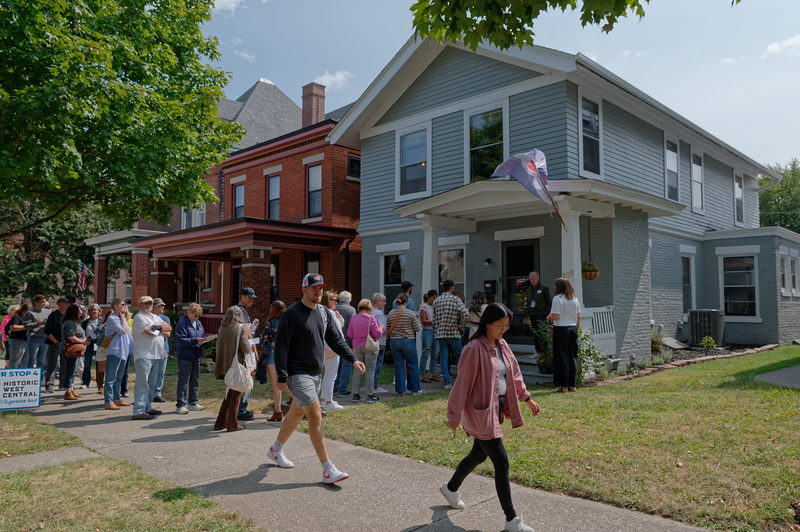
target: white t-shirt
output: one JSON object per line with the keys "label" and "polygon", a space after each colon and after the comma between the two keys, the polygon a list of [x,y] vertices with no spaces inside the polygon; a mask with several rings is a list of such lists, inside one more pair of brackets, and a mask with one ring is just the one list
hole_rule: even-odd
{"label": "white t-shirt", "polygon": [[[421,310],[425,309],[427,318],[432,322],[433,320],[434,314],[433,307],[434,306],[423,303],[420,308],[420,310]],[[433,329],[433,325],[431,322],[431,325],[425,326],[427,325],[423,325],[424,330],[425,329]]]}
{"label": "white t-shirt", "polygon": [[574,296],[572,300],[568,300],[562,293],[553,298],[551,308],[551,314],[560,314],[560,319],[553,321],[554,326],[576,326],[580,309],[579,301]]}
{"label": "white t-shirt", "polygon": [[162,359],[167,357],[167,353],[164,347],[164,337],[160,332],[147,330],[152,325],[161,325],[164,323],[158,315],[150,314],[140,311],[134,317],[131,329],[134,342],[134,360],[143,359]]}

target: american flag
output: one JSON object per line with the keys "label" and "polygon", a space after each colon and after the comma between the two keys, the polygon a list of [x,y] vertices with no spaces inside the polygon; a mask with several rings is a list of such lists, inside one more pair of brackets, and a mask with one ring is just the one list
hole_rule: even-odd
{"label": "american flag", "polygon": [[79,292],[86,290],[86,277],[89,272],[88,268],[85,264],[81,262],[81,269],[78,278],[78,282],[77,287]]}

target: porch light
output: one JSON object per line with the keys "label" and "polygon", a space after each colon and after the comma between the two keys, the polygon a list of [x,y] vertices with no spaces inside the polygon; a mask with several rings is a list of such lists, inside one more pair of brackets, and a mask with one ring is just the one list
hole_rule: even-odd
{"label": "porch light", "polygon": [[491,264],[492,260],[491,258],[486,258],[484,262],[485,267],[486,266],[489,266]]}

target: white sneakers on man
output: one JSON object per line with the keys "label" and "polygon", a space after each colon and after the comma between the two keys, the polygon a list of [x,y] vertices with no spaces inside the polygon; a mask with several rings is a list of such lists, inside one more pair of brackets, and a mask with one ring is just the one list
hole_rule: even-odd
{"label": "white sneakers on man", "polygon": [[176,407],[175,413],[178,414],[183,415],[188,414],[189,411],[187,407],[186,406],[182,406],[180,407]]}
{"label": "white sneakers on man", "polygon": [[440,488],[440,490],[444,496],[450,506],[455,509],[461,509],[465,508],[465,504],[460,498],[459,491],[450,491],[448,488],[448,484],[444,483]]}
{"label": "white sneakers on man", "polygon": [[284,468],[292,468],[294,464],[286,458],[285,454],[282,450],[276,453],[271,446],[268,452],[269,458],[275,461],[279,467]]}
{"label": "white sneakers on man", "polygon": [[349,478],[349,475],[345,473],[340,471],[332,464],[328,470],[323,472],[323,478],[322,482],[326,484],[332,484],[348,478]]}
{"label": "white sneakers on man", "polygon": [[204,407],[198,404],[189,404],[187,408],[188,408],[189,411],[200,411],[204,410]]}
{"label": "white sneakers on man", "polygon": [[327,412],[332,411],[344,409],[345,408],[335,401],[325,402],[327,401],[320,401],[322,410]]}
{"label": "white sneakers on man", "polygon": [[510,521],[506,521],[505,526],[505,531],[514,532],[535,532],[534,529],[526,525],[523,521],[522,515],[518,515],[514,519]]}

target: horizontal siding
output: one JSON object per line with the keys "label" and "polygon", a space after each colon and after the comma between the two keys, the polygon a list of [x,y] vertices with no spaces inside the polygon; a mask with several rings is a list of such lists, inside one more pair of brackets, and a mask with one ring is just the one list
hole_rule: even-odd
{"label": "horizontal siding", "polygon": [[559,83],[513,95],[509,99],[509,155],[527,152],[535,148],[545,153],[547,160],[549,177],[555,179],[567,178],[568,161],[567,136],[568,123],[566,83]]}
{"label": "horizontal siding", "polygon": [[604,178],[607,182],[662,197],[664,196],[664,153],[663,134],[661,130],[607,101],[603,101],[602,117],[603,129]]}
{"label": "horizontal siding", "polygon": [[576,179],[580,177],[579,173],[578,118],[578,108],[577,104],[578,92],[578,86],[569,82],[566,84],[567,92],[567,105],[566,109],[567,115],[567,147],[566,145],[568,159],[567,168],[567,177],[571,179]]}
{"label": "horizontal siding", "polygon": [[[406,222],[393,210],[396,206],[393,201],[395,190],[395,134],[394,131],[361,140],[361,178],[360,201],[361,213],[359,231],[393,226]],[[409,224],[415,223],[409,220]]]}
{"label": "horizontal siding", "polygon": [[704,202],[705,222],[715,229],[730,228],[734,226],[733,176],[733,171],[731,167],[727,166],[707,155],[704,155]]}
{"label": "horizontal siding", "polygon": [[480,95],[487,92],[541,76],[543,74],[537,72],[451,47],[447,46],[391,107],[377,124],[384,124],[446,105]]}
{"label": "horizontal siding", "polygon": [[464,112],[456,112],[432,120],[431,134],[432,138],[432,158],[431,165],[432,193],[435,195],[463,185],[464,181]]}

